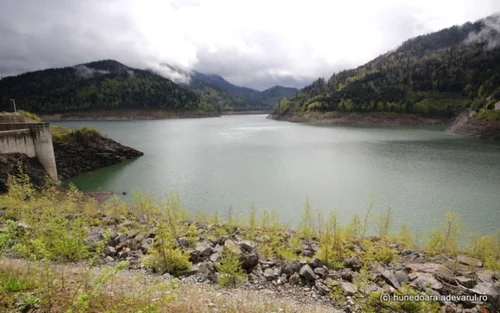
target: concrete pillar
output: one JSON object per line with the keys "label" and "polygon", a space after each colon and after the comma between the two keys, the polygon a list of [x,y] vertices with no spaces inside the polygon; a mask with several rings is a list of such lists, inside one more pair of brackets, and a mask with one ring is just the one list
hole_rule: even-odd
{"label": "concrete pillar", "polygon": [[38,159],[45,169],[51,179],[58,182],[58,177],[56,164],[52,141],[52,137],[49,128],[49,123],[39,123],[34,126],[30,127],[32,134],[35,147],[36,154]]}

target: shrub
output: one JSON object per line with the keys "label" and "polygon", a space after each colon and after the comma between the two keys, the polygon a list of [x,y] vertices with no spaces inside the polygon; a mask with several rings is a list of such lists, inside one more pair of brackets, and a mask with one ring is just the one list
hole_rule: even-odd
{"label": "shrub", "polygon": [[486,110],[482,109],[484,110],[480,110],[476,116],[476,119],[480,120],[489,121],[500,121],[500,110]]}
{"label": "shrub", "polygon": [[458,251],[458,247],[457,242],[459,238],[460,230],[460,223],[458,214],[454,212],[445,212],[445,221],[439,225],[436,229],[429,234],[429,238],[427,240],[427,247],[428,251],[432,254],[445,254],[443,253],[453,254]]}
{"label": "shrub", "polygon": [[241,266],[241,263],[238,255],[235,253],[225,248],[220,259],[220,263],[215,265],[216,268],[220,275],[218,280],[218,284],[223,287],[228,287],[237,285],[240,282],[246,279],[246,276]]}
{"label": "shrub", "polygon": [[473,236],[470,241],[466,249],[472,256],[480,259],[484,261],[484,265],[488,268],[495,271],[500,271],[500,230],[496,233],[488,236]]}
{"label": "shrub", "polygon": [[23,116],[30,119],[35,121],[37,122],[41,122],[41,118],[37,115],[33,113],[27,111],[21,110],[19,110],[16,112]]}
{"label": "shrub", "polygon": [[180,275],[191,267],[192,265],[188,258],[190,256],[176,246],[176,238],[171,228],[165,222],[161,222],[158,227],[158,232],[156,240],[152,248],[148,251],[148,255],[144,258],[144,264],[158,272],[165,273],[165,272],[176,275]]}

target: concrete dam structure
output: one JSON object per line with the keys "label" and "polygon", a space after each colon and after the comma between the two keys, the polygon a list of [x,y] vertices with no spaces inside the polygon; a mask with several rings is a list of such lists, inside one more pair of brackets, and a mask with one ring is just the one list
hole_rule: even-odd
{"label": "concrete dam structure", "polygon": [[0,154],[7,153],[21,153],[25,154],[29,157],[36,157],[43,166],[51,179],[58,182],[58,177],[52,141],[52,137],[49,128],[49,123],[0,123]]}

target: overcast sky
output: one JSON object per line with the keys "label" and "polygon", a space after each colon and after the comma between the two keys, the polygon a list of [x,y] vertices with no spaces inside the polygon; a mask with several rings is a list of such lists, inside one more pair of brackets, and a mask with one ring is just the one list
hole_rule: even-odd
{"label": "overcast sky", "polygon": [[221,75],[232,83],[262,90],[277,84],[288,86],[302,87],[318,77],[329,77],[334,72],[360,65],[385,52],[396,47],[403,41],[411,37],[480,18],[500,11],[500,0],[342,0],[169,0],[0,0],[0,77],[32,70],[73,65],[103,59],[115,59],[132,67],[153,68],[163,62],[189,69]]}

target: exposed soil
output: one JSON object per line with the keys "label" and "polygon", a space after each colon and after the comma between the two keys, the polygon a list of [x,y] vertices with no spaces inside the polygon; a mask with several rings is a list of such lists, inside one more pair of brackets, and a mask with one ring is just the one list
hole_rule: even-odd
{"label": "exposed soil", "polygon": [[500,139],[500,121],[485,121],[474,119],[469,117],[464,113],[457,118],[453,124],[447,131],[458,134],[463,135],[480,138],[496,139],[496,140]]}
{"label": "exposed soil", "polygon": [[44,184],[47,175],[45,169],[40,163],[37,158],[31,158],[24,154],[18,153],[11,153],[7,154],[0,154],[0,193],[7,192],[8,186],[8,176],[10,175],[17,176],[19,173],[19,169],[18,164],[20,164],[23,172],[28,175],[35,186],[40,187]]}
{"label": "exposed soil", "polygon": [[443,117],[433,117],[423,116],[416,114],[392,113],[381,113],[377,112],[369,113],[349,113],[333,112],[335,113],[317,114],[297,114],[293,115],[285,114],[273,114],[269,117],[273,119],[294,122],[306,123],[318,125],[399,125],[436,125],[448,123],[450,119]]}

